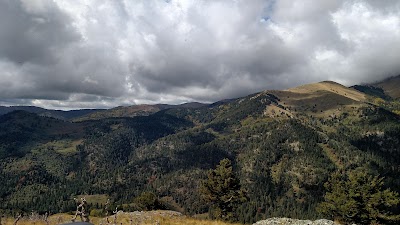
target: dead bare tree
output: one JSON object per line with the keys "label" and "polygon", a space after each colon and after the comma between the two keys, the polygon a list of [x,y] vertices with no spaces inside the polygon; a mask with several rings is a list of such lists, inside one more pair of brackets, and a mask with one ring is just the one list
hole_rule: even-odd
{"label": "dead bare tree", "polygon": [[113,224],[116,225],[117,216],[118,210],[118,206],[117,208],[116,206],[115,211],[113,211],[114,217]]}
{"label": "dead bare tree", "polygon": [[107,199],[107,202],[105,204],[104,209],[106,212],[106,216],[108,216],[108,207],[110,203],[110,199]]}
{"label": "dead bare tree", "polygon": [[22,214],[19,214],[15,220],[13,224],[13,225],[17,225],[18,221],[22,218]]}
{"label": "dead bare tree", "polygon": [[45,225],[49,225],[48,217],[49,215],[47,211],[43,217],[43,221],[47,224]]}
{"label": "dead bare tree", "polygon": [[32,211],[28,218],[30,219],[28,220],[32,222],[29,222],[34,225],[35,225],[38,220],[40,220],[40,217],[38,213],[34,211]]}
{"label": "dead bare tree", "polygon": [[109,222],[108,213],[108,208],[110,203],[110,199],[107,199],[107,201],[105,205],[105,208],[104,208],[106,212],[106,220],[107,224],[111,223]]}
{"label": "dead bare tree", "polygon": [[[70,221],[75,222],[76,219],[79,214],[80,217],[82,222],[90,222],[89,215],[86,211],[87,205],[86,199],[85,198],[81,198],[81,202],[77,207],[75,215],[72,219],[72,220]],[[79,203],[77,199],[75,197],[74,199],[77,204]]]}

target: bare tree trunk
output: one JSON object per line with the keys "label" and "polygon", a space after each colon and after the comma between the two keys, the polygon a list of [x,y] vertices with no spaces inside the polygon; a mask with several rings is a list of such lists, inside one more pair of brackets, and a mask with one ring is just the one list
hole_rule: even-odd
{"label": "bare tree trunk", "polygon": [[118,210],[116,206],[116,208],[114,212],[113,210],[114,217],[113,224],[116,225],[117,215]]}
{"label": "bare tree trunk", "polygon": [[105,212],[106,220],[107,224],[109,224],[108,211],[108,207],[110,203],[110,199],[107,199],[107,201],[104,207],[104,209],[106,213]]}
{"label": "bare tree trunk", "polygon": [[18,221],[22,218],[22,214],[19,214],[15,220],[13,224],[13,225],[17,225]]}
{"label": "bare tree trunk", "polygon": [[[87,203],[85,198],[81,198],[81,202],[77,207],[76,212],[74,216],[71,220],[72,222],[76,222],[75,221],[78,215],[80,216],[82,222],[90,222],[89,215],[86,211],[86,209]],[[75,200],[78,204],[78,200],[76,199]]]}
{"label": "bare tree trunk", "polygon": [[48,216],[49,216],[48,212],[46,212],[43,218],[43,219],[46,224],[47,225],[49,225]]}

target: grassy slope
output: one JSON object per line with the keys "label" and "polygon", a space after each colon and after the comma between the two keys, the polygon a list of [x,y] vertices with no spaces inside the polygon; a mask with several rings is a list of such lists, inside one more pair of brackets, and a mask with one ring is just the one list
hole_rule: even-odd
{"label": "grassy slope", "polygon": [[[116,224],[122,224],[126,225],[130,224],[153,225],[159,222],[160,225],[240,225],[237,223],[230,223],[219,221],[215,221],[198,219],[184,216],[177,216],[164,211],[149,211],[151,212],[131,213],[120,213],[117,215]],[[49,217],[48,220],[49,224],[46,224],[42,217],[32,217],[32,219],[27,218],[23,218],[18,221],[17,225],[58,225],[56,224],[71,222],[72,215],[62,214],[56,214]],[[101,223],[105,224],[106,218],[90,217],[92,223],[97,225]],[[4,225],[13,225],[15,220],[14,218],[3,218],[2,223]],[[115,218],[111,215],[108,220],[113,223]]]}
{"label": "grassy slope", "polygon": [[287,90],[294,93],[298,93],[307,94],[314,93],[322,91],[326,91],[338,94],[339,95],[352,99],[356,101],[365,101],[366,99],[365,94],[362,93],[350,88],[348,88],[340,84],[330,81],[325,81],[317,83],[309,84],[289,89]]}

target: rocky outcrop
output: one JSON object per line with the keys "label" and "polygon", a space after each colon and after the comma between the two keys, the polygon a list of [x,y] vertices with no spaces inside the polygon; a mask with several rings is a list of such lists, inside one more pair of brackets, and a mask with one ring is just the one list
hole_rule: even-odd
{"label": "rocky outcrop", "polygon": [[266,220],[259,221],[253,224],[254,225],[340,225],[340,224],[330,220],[322,219],[317,220],[313,221],[309,220],[302,220],[286,218],[270,218]]}

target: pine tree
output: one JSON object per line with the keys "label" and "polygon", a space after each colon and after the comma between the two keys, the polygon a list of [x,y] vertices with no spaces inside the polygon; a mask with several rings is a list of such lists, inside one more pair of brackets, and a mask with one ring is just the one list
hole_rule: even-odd
{"label": "pine tree", "polygon": [[398,206],[400,202],[399,194],[388,189],[383,190],[383,178],[369,175],[365,172],[361,171],[354,171],[347,174],[349,175],[338,173],[333,174],[325,185],[327,191],[324,197],[325,201],[320,204],[317,209],[320,213],[330,216],[342,222],[347,223],[374,224],[388,224],[400,221],[400,215],[396,215],[393,211],[394,207]]}
{"label": "pine tree", "polygon": [[203,181],[201,188],[201,192],[204,199],[208,202],[212,204],[211,212],[212,216],[219,219],[228,220],[236,220],[234,213],[239,204],[245,202],[247,199],[245,191],[241,187],[240,182],[235,176],[231,163],[230,159],[222,159],[216,169],[208,171],[208,179]]}

